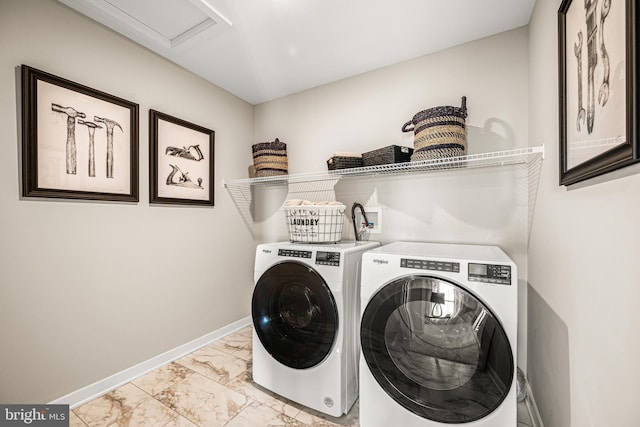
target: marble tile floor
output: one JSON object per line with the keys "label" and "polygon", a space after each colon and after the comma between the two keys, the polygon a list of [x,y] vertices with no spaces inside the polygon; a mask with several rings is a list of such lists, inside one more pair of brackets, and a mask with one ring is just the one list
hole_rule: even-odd
{"label": "marble tile floor", "polygon": [[[190,427],[249,427],[278,426],[293,427],[358,426],[358,401],[347,416],[335,418],[305,407],[275,394],[253,383],[251,379],[251,327],[247,326],[162,367],[155,370],[70,411],[70,427],[137,426]],[[518,427],[532,427],[525,404],[518,406]]]}

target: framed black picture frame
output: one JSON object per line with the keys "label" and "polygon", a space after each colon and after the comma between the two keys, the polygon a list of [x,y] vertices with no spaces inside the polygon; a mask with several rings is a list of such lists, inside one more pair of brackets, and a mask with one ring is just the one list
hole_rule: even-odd
{"label": "framed black picture frame", "polygon": [[638,46],[637,42],[638,14],[636,0],[563,0],[558,11],[560,144],[560,185],[571,185],[635,163],[639,160],[638,126]]}
{"label": "framed black picture frame", "polygon": [[173,116],[154,110],[149,110],[150,166],[150,203],[159,204],[214,206],[214,147],[215,135],[214,131]]}
{"label": "framed black picture frame", "polygon": [[22,92],[22,196],[126,202],[138,202],[138,111],[138,104],[22,64],[21,68]]}

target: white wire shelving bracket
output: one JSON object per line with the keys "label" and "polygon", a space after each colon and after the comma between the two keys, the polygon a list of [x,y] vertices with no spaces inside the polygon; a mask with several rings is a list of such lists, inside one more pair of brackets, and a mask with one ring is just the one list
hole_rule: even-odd
{"label": "white wire shelving bracket", "polygon": [[[262,187],[286,186],[288,193],[287,198],[302,198],[314,201],[327,200],[327,194],[332,192],[336,183],[344,179],[352,179],[365,177],[406,174],[425,174],[440,173],[477,168],[485,168],[500,167],[511,165],[526,165],[529,183],[529,198],[535,200],[542,158],[544,158],[544,145],[532,147],[421,161],[388,164],[356,168],[301,173],[255,178],[223,180],[223,184],[229,193],[248,227],[253,231],[255,213],[253,209],[253,200],[255,192]],[[532,207],[529,214],[532,216]]]}

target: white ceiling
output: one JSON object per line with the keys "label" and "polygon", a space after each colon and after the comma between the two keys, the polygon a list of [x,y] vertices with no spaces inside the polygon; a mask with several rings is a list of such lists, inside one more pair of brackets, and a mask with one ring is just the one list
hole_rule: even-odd
{"label": "white ceiling", "polygon": [[58,0],[124,35],[252,104],[257,104],[328,83],[407,60],[528,24],[536,0],[128,0]]}

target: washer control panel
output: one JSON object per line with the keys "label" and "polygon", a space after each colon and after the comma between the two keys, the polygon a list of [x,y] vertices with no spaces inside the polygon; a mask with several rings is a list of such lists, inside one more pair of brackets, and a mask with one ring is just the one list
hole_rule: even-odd
{"label": "washer control panel", "polygon": [[340,253],[336,252],[318,251],[316,254],[316,264],[321,265],[336,266],[340,266]]}
{"label": "washer control panel", "polygon": [[278,256],[289,257],[304,258],[308,259],[312,258],[312,251],[297,250],[287,249],[279,249],[278,252]]}
{"label": "washer control panel", "polygon": [[468,280],[474,282],[481,282],[493,284],[507,285],[511,285],[511,266],[506,265],[482,264],[478,263],[468,263]]}
{"label": "washer control panel", "polygon": [[441,271],[460,273],[460,263],[455,262],[433,261],[432,260],[416,259],[401,258],[400,262],[400,266],[404,268],[409,268],[425,270]]}

